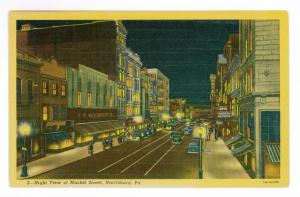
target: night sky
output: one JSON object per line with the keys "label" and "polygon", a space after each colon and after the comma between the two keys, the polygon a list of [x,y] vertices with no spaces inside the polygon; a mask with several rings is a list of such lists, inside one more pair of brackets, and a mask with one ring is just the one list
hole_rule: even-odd
{"label": "night sky", "polygon": [[[189,104],[205,105],[209,105],[210,85],[209,75],[216,72],[217,55],[222,53],[224,45],[228,38],[229,33],[234,33],[238,32],[238,21],[122,21],[128,31],[127,40],[127,46],[140,55],[144,65],[150,68],[155,67],[160,69],[170,80],[170,98],[185,98]],[[41,27],[68,24],[74,24],[87,21],[23,21],[18,23],[18,30],[21,24],[29,22],[36,27]]]}

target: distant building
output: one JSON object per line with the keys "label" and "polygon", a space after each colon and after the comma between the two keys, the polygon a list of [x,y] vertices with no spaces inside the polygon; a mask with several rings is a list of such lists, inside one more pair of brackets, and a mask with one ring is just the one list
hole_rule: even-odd
{"label": "distant building", "polygon": [[141,71],[141,114],[144,118],[146,122],[149,122],[150,120],[150,84],[150,79],[149,74],[146,67],[143,67]]}
{"label": "distant building", "polygon": [[183,118],[185,115],[185,108],[186,100],[182,98],[178,98],[174,99],[169,99],[169,114],[174,117],[178,116],[177,119],[178,117]]}
{"label": "distant building", "polygon": [[162,118],[162,114],[169,114],[169,81],[168,77],[163,74],[159,69],[155,68],[148,69],[148,71],[150,78],[151,87],[150,104],[150,114],[151,118],[155,121],[157,121]]}
{"label": "distant building", "polygon": [[215,118],[216,106],[216,98],[217,100],[216,92],[216,75],[214,74],[210,74],[210,85],[211,89],[210,96],[211,109],[211,113]]}

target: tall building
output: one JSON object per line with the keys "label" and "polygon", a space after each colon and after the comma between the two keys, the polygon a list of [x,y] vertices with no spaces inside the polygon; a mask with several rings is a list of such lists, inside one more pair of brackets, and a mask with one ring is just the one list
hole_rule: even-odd
{"label": "tall building", "polygon": [[143,67],[141,71],[141,114],[144,118],[146,122],[149,122],[150,120],[150,84],[150,79],[147,68],[145,67]]}
{"label": "tall building", "polygon": [[126,77],[125,75],[126,81],[126,118],[132,118],[135,116],[140,116],[141,114],[141,75],[142,63],[138,54],[134,53],[131,49],[127,48],[126,51]]}
{"label": "tall building", "polygon": [[96,21],[93,22],[75,25],[66,25],[41,28],[35,28],[28,24],[22,26],[22,29],[17,32],[17,48],[27,52],[32,55],[47,59],[51,57],[55,57],[60,65],[67,65],[76,68],[79,64],[86,65],[96,70],[107,74],[110,79],[116,81],[118,84],[118,115],[120,119],[125,118],[126,103],[125,96],[125,66],[126,44],[126,39],[127,31],[120,21]]}
{"label": "tall building", "polygon": [[280,115],[280,72],[279,21],[277,20],[242,20],[239,25],[240,35],[240,41],[239,45],[240,49],[240,93],[239,106],[240,104],[239,124],[240,132],[247,141],[248,144],[254,147],[254,151],[246,153],[243,155],[235,153],[243,158],[244,164],[254,173],[257,178],[278,178],[280,175]]}
{"label": "tall building", "polygon": [[[39,158],[44,155],[44,151],[42,147],[42,138],[40,108],[40,68],[42,65],[41,61],[37,58],[26,53],[22,51],[18,50],[17,53],[16,91],[17,121],[17,164],[21,164],[23,159],[22,154],[22,147],[27,147],[27,161],[33,160]],[[23,130],[29,132],[28,136],[23,135]]]}
{"label": "tall building", "polygon": [[169,114],[169,81],[168,77],[163,74],[159,69],[155,68],[148,69],[148,71],[150,78],[150,81],[151,86],[150,105],[150,114],[151,118],[155,121],[157,121],[162,118],[162,114]]}
{"label": "tall building", "polygon": [[216,75],[214,74],[210,74],[210,84],[211,90],[210,97],[211,109],[211,113],[213,116],[214,117],[215,117],[216,105]]}

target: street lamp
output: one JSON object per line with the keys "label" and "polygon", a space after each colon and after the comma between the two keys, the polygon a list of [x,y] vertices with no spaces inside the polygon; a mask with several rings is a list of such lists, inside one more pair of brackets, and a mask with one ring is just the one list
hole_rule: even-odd
{"label": "street lamp", "polygon": [[201,179],[203,178],[203,171],[202,160],[203,144],[203,138],[205,141],[206,137],[206,128],[200,127],[195,127],[193,131],[193,137],[199,139],[199,149],[198,166],[198,178]]}
{"label": "street lamp", "polygon": [[26,163],[27,158],[26,157],[27,148],[26,147],[26,137],[30,136],[31,132],[31,128],[30,124],[26,122],[23,122],[19,125],[18,130],[19,134],[23,137],[23,144],[22,148],[23,156],[22,154],[23,158],[23,164],[22,166],[21,173],[20,177],[27,177],[28,175]]}

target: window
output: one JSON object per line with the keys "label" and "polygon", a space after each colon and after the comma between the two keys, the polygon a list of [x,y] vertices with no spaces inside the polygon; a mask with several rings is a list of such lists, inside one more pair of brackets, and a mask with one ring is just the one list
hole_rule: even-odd
{"label": "window", "polygon": [[81,92],[77,92],[77,106],[80,107],[81,105]]}
{"label": "window", "polygon": [[56,83],[52,83],[52,94],[53,96],[57,96],[57,84]]}
{"label": "window", "polygon": [[92,94],[90,93],[88,93],[87,97],[88,101],[87,99],[88,106],[91,106],[92,104]]}
{"label": "window", "polygon": [[248,115],[248,127],[250,131],[250,136],[249,136],[251,140],[254,140],[255,136],[254,123],[254,113],[252,112],[251,111]]}
{"label": "window", "polygon": [[62,97],[66,96],[66,86],[67,85],[63,84],[61,86],[61,96],[64,96]]}
{"label": "window", "polygon": [[42,116],[43,121],[47,121],[48,119],[48,107],[47,106],[43,106],[42,109],[42,114],[43,118]]}
{"label": "window", "polygon": [[98,81],[96,84],[96,106],[99,106],[100,102],[99,103],[100,91],[100,84]]}
{"label": "window", "polygon": [[278,111],[264,111],[262,112],[261,113],[261,138],[262,142],[280,142],[280,112]]}
{"label": "window", "polygon": [[44,95],[48,94],[48,81],[42,81],[42,94]]}
{"label": "window", "polygon": [[17,89],[17,93],[16,91],[17,95],[17,104],[21,104],[21,96],[22,92],[21,83],[21,79],[19,78],[18,77],[16,83]]}
{"label": "window", "polygon": [[78,91],[81,92],[81,78],[82,77],[78,76],[77,85]]}
{"label": "window", "polygon": [[27,92],[28,96],[28,104],[33,104],[33,84],[32,80],[28,80],[27,84],[28,86]]}

